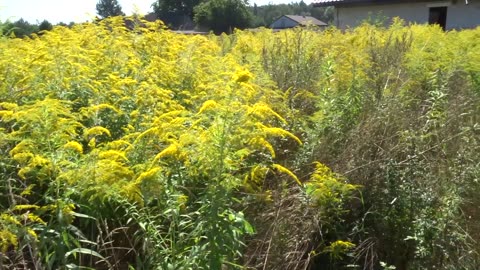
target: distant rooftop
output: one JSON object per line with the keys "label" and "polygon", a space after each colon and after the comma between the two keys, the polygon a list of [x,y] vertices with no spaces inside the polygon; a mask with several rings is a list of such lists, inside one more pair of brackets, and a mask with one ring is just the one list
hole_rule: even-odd
{"label": "distant rooftop", "polygon": [[316,5],[332,5],[339,2],[346,2],[343,0],[317,0],[313,1],[313,4]]}
{"label": "distant rooftop", "polygon": [[284,16],[300,24],[305,26],[311,24],[319,26],[327,26],[327,24],[315,18],[310,16],[292,15],[286,15]]}
{"label": "distant rooftop", "polygon": [[192,30],[174,30],[173,32],[178,34],[191,35],[207,35],[210,33],[208,32]]}

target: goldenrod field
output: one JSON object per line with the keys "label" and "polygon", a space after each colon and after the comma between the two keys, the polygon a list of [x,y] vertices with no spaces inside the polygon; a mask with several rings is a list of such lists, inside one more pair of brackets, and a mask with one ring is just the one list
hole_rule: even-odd
{"label": "goldenrod field", "polygon": [[336,30],[295,29],[272,33],[269,29],[218,36],[181,35],[165,29],[162,24],[137,21],[133,29],[126,29],[123,18],[116,18],[71,27],[58,27],[33,38],[17,39],[3,36],[0,40],[0,169],[0,269],[394,269],[479,269],[480,225],[480,29],[444,33],[438,26],[405,26],[397,19],[389,29],[368,25],[343,32]]}

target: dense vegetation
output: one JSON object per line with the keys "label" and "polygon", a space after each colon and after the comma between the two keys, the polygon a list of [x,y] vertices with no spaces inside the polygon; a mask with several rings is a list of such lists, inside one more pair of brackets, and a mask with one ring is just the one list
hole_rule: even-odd
{"label": "dense vegetation", "polygon": [[4,35],[13,36],[21,38],[35,34],[42,34],[43,31],[47,31],[52,30],[53,26],[51,23],[45,20],[38,24],[32,24],[27,21],[23,19],[19,19],[18,21],[12,22],[9,21],[3,22],[0,21],[0,35]]}
{"label": "dense vegetation", "polygon": [[105,18],[117,16],[123,16],[125,15],[122,10],[122,8],[118,2],[118,0],[99,0],[96,6],[97,13],[101,18]]}
{"label": "dense vegetation", "polygon": [[[297,3],[283,4],[272,4],[261,6],[248,6],[244,0],[210,0],[206,1],[194,0],[179,1],[167,0],[158,0],[152,3],[153,13],[146,16],[153,20],[151,15],[155,14],[156,18],[162,20],[170,29],[183,30],[191,30],[195,28],[198,30],[211,31],[215,33],[230,33],[234,29],[240,29],[262,27],[268,27],[277,19],[284,15],[297,15],[312,16],[323,21],[328,23],[333,21],[333,15],[334,11],[333,7],[322,8],[314,7],[312,4],[308,5],[301,1]],[[0,22],[0,34],[21,38],[35,34],[41,34],[52,29],[53,25],[46,20],[36,23],[31,23],[21,18],[14,22],[8,21]],[[99,0],[96,6],[97,15],[100,16],[95,20],[116,16],[124,16],[121,6],[117,0]],[[61,22],[56,25],[63,26],[67,26],[65,23]],[[68,26],[73,27],[74,22],[69,22]],[[137,13],[132,16],[138,16]]]}
{"label": "dense vegetation", "polygon": [[97,23],[55,28],[39,37],[20,39],[0,38],[0,175],[0,266],[11,269],[307,269],[478,269],[480,166],[480,29],[445,33],[437,26],[404,26],[397,21],[388,29],[367,25],[343,33],[333,29],[321,32],[304,29],[281,31],[239,32],[226,36],[184,36],[164,29],[163,24],[143,22],[131,31],[124,27],[123,18],[112,18]]}
{"label": "dense vegetation", "polygon": [[217,33],[229,33],[235,28],[240,29],[260,27],[269,27],[276,20],[284,15],[297,15],[312,16],[327,23],[333,21],[334,7],[315,7],[311,4],[307,5],[303,0],[297,3],[283,4],[271,4],[259,6],[255,4],[249,6],[253,1],[237,0],[156,0],[153,4],[153,10],[157,17],[172,29],[183,29],[193,27],[193,20],[197,28],[205,30],[213,31]]}

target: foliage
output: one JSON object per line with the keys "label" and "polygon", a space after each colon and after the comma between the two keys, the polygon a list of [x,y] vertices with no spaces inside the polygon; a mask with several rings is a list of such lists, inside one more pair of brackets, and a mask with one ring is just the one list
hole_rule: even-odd
{"label": "foliage", "polygon": [[[265,179],[271,174],[283,178],[291,185],[301,184],[296,176],[276,159],[279,142],[287,142],[298,148],[301,143],[297,136],[288,131],[288,122],[276,110],[283,110],[282,96],[269,87],[263,87],[267,82],[256,81],[254,75],[230,54],[223,55],[215,38],[182,36],[162,29],[164,25],[141,22],[148,28],[126,29],[121,18],[113,18],[93,24],[77,25],[70,29],[60,27],[37,38],[25,40],[7,39],[0,44],[6,57],[0,67],[10,73],[1,86],[1,125],[2,177],[9,180],[2,185],[2,216],[3,264],[15,267],[33,267],[51,269],[101,265],[110,269],[129,264],[136,268],[174,268],[219,269],[224,265],[238,265],[245,245],[245,236],[254,232],[244,213],[241,190],[248,190],[255,197]],[[40,48],[43,54],[38,58]]]}
{"label": "foliage", "polygon": [[[465,193],[463,188],[478,189],[472,174],[464,175],[463,170],[478,170],[478,155],[474,153],[479,146],[474,135],[478,121],[478,107],[479,102],[476,87],[465,70],[477,69],[471,60],[463,53],[474,42],[475,30],[447,33],[436,27],[416,26],[404,27],[397,20],[389,30],[368,25],[346,32],[341,40],[333,41],[337,33],[329,32],[324,35],[325,40],[316,42],[316,48],[325,48],[322,71],[317,78],[320,83],[318,93],[308,97],[317,97],[316,110],[306,122],[305,153],[301,160],[321,160],[349,178],[354,183],[362,185],[362,205],[349,220],[357,220],[353,230],[358,238],[353,260],[366,269],[376,269],[381,261],[397,269],[425,269],[431,267],[438,269],[473,269],[478,268],[475,231],[469,224],[476,217],[464,215],[465,211],[474,213],[470,201],[475,200],[469,192]],[[443,46],[439,47],[429,43],[434,38],[442,42]],[[453,40],[459,39],[469,43],[461,45]],[[468,161],[464,160],[463,155],[469,156]],[[465,149],[467,140],[470,149]]]}
{"label": "foliage", "polygon": [[187,27],[193,27],[194,8],[202,1],[200,0],[185,0],[181,1],[173,0],[156,0],[152,5],[154,12],[160,20],[162,20],[165,24],[174,29],[179,29]]}
{"label": "foliage", "polygon": [[216,33],[231,33],[235,28],[242,29],[249,27],[252,21],[252,15],[247,6],[247,2],[244,0],[209,0],[199,4],[194,10],[195,14],[194,19],[197,24],[201,26],[206,27]]}
{"label": "foliage", "polygon": [[39,31],[49,31],[53,29],[53,25],[49,22],[47,20],[43,20],[39,25],[39,27],[38,25]]}
{"label": "foliage", "polygon": [[9,269],[224,269],[228,268],[281,269],[478,269],[479,213],[479,152],[480,78],[479,29],[445,33],[437,26],[405,26],[398,20],[390,27],[366,25],[343,32],[331,28],[321,33],[306,28],[282,31],[235,31],[232,35],[187,36],[168,31],[163,24],[141,21],[129,30],[120,16],[93,23],[61,27],[27,39],[0,38],[0,71],[5,77],[0,83],[0,266]]}
{"label": "foliage", "polygon": [[152,4],[154,12],[160,16],[160,18],[168,14],[184,15],[189,17],[193,19],[194,12],[193,14],[194,9],[202,0],[184,0],[180,1],[174,0],[157,0]]}
{"label": "foliage", "polygon": [[115,16],[121,16],[125,15],[122,11],[122,9],[120,5],[117,0],[99,0],[99,1],[96,5],[97,14],[101,17],[104,18]]}
{"label": "foliage", "polygon": [[8,21],[4,23],[3,27],[2,32],[4,35],[11,36],[12,34],[16,37],[21,38],[32,35],[34,33],[38,32],[39,29],[37,25],[33,24],[31,24],[27,21],[26,21],[22,18],[12,23]]}
{"label": "foliage", "polygon": [[41,34],[42,31],[50,31],[53,27],[51,23],[44,19],[40,24],[30,24],[29,22],[22,19],[17,20],[19,21],[13,22],[8,21],[0,23],[0,34],[5,36],[21,38],[34,36],[32,35],[37,34]]}

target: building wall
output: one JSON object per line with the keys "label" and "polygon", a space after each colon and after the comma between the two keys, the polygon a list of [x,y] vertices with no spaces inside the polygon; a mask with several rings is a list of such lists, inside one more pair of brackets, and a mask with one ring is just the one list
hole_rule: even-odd
{"label": "building wall", "polygon": [[447,29],[452,29],[473,28],[480,25],[480,1],[475,1],[469,0],[469,4],[465,6],[465,0],[458,0],[458,2],[456,5],[452,5],[448,7],[447,16]]}
{"label": "building wall", "polygon": [[470,0],[468,5],[465,4],[465,0],[455,0],[453,1],[423,2],[419,3],[392,4],[382,5],[369,5],[350,7],[340,7],[336,8],[335,23],[338,28],[343,29],[357,26],[366,20],[384,20],[387,24],[391,22],[391,18],[395,17],[399,17],[408,22],[421,24],[428,23],[429,15],[429,8],[439,6],[447,6],[447,15],[446,30],[452,29],[473,28],[480,24],[480,0]]}
{"label": "building wall", "polygon": [[291,28],[297,26],[298,24],[298,23],[284,16],[272,23],[270,28],[277,29]]}

